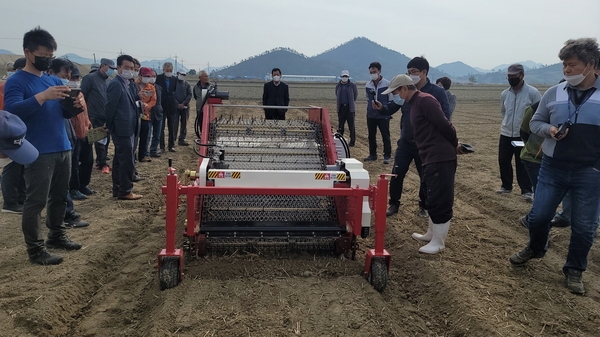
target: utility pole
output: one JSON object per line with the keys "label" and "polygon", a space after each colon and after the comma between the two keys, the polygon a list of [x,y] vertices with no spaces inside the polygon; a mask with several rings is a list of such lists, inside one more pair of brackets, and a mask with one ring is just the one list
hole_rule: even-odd
{"label": "utility pole", "polygon": [[178,68],[177,56],[175,53],[175,72],[177,72]]}
{"label": "utility pole", "polygon": [[94,64],[96,64],[96,57],[94,52],[93,54],[94,60]]}

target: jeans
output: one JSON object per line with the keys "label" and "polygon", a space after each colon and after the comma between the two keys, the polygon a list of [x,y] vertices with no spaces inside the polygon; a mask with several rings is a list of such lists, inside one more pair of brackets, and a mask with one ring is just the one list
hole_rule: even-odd
{"label": "jeans", "polygon": [[390,133],[389,129],[390,119],[387,118],[385,119],[367,118],[368,137],[369,143],[369,155],[377,158],[377,142],[376,137],[377,129],[379,129],[383,140],[384,152],[384,158],[391,158],[391,146]]}
{"label": "jeans", "polygon": [[132,180],[135,170],[133,148],[134,140],[134,135],[127,137],[121,137],[113,134],[113,140],[115,148],[115,155],[113,161],[112,179],[113,185],[112,192],[113,190],[113,197],[122,197],[132,192],[133,187],[133,182]]}
{"label": "jeans", "polygon": [[499,148],[498,161],[500,170],[500,174],[503,188],[507,190],[512,190],[513,184],[513,176],[512,159],[514,156],[516,169],[517,181],[521,190],[521,194],[532,192],[532,183],[529,178],[520,158],[521,147],[512,146],[511,141],[520,141],[521,139],[517,137],[513,138],[501,135],[499,142]]}
{"label": "jeans", "polygon": [[428,213],[433,223],[438,224],[445,223],[451,220],[453,213],[454,189],[454,185],[457,162],[456,160],[433,163],[423,166],[423,179],[427,188],[426,200]]}
{"label": "jeans", "polygon": [[138,157],[138,161],[141,161],[145,157],[149,155],[148,147],[150,142],[151,122],[150,120],[142,120],[141,122],[139,140]]}
{"label": "jeans", "polygon": [[538,179],[539,171],[541,164],[523,160],[521,161],[524,167],[531,182],[533,192],[535,192],[536,187]]}
{"label": "jeans", "polygon": [[163,129],[163,123],[162,119],[158,120],[153,116],[152,115],[150,130],[151,137],[150,146],[150,154],[156,154],[158,150],[159,145],[161,136],[161,133]]}
{"label": "jeans", "polygon": [[545,246],[551,226],[550,222],[555,214],[555,210],[567,193],[571,192],[571,235],[567,259],[563,269],[565,273],[571,269],[585,272],[587,265],[587,257],[593,242],[593,238],[598,226],[598,220],[600,200],[600,173],[591,167],[557,167],[549,163],[545,156],[539,172],[537,191],[529,217],[530,248],[537,253],[545,252]]}
{"label": "jeans", "polygon": [[394,166],[391,173],[397,175],[391,178],[389,188],[389,196],[390,194],[389,204],[399,206],[401,197],[403,190],[403,182],[410,165],[413,159],[420,179],[419,200],[419,206],[423,208],[427,208],[425,204],[426,196],[426,192],[425,185],[423,181],[423,170],[421,160],[418,154],[416,143],[400,138],[397,143],[398,147],[396,150],[394,160]]}
{"label": "jeans", "polygon": [[24,176],[24,166],[13,161],[7,165],[2,170],[1,187],[3,198],[3,208],[13,208],[24,203],[26,192]]}
{"label": "jeans", "polygon": [[72,154],[72,161],[70,182],[69,184],[71,190],[79,190],[84,187],[89,185],[93,168],[93,157],[92,146],[85,137],[84,139],[77,139]]}
{"label": "jeans", "polygon": [[349,112],[349,104],[342,104],[338,110],[338,128],[337,132],[343,136],[344,132],[345,124],[347,123],[349,128],[350,136],[350,143],[348,144],[355,145],[355,112]]}
{"label": "jeans", "polygon": [[67,197],[69,190],[69,183],[71,164],[71,151],[63,151],[54,153],[42,154],[32,163],[25,166],[24,173],[27,191],[22,218],[22,228],[28,253],[32,255],[44,248],[45,244],[42,234],[41,215],[42,210],[46,207],[46,226],[49,230],[48,239],[58,239],[67,232],[63,222],[67,204]]}
{"label": "jeans", "polygon": [[[187,135],[187,122],[189,118],[189,108],[182,110],[177,109],[173,123],[173,144],[176,138],[179,130],[179,136],[178,138],[179,142],[184,141]],[[171,132],[168,139],[171,141]]]}

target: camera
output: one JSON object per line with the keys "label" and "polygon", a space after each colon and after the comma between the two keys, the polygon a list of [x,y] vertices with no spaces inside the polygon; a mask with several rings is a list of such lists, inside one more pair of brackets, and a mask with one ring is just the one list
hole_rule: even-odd
{"label": "camera", "polygon": [[555,133],[555,137],[559,137],[563,136],[566,132],[566,131],[572,124],[569,122],[567,122],[558,126],[558,130],[556,134]]}

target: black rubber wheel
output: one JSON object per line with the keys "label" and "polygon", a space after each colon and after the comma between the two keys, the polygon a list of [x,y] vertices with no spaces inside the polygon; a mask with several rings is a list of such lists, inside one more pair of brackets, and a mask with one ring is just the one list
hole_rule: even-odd
{"label": "black rubber wheel", "polygon": [[180,280],[179,277],[179,258],[177,257],[168,256],[163,258],[159,272],[159,277],[160,289],[163,290],[173,288],[178,285]]}
{"label": "black rubber wheel", "polygon": [[385,288],[387,284],[388,278],[388,273],[386,264],[385,259],[381,258],[374,258],[371,263],[369,283],[379,292],[382,292]]}

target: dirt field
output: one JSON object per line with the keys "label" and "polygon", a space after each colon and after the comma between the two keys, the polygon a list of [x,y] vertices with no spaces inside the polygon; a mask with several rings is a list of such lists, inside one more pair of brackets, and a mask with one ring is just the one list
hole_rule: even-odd
{"label": "dirt field", "polygon": [[[456,180],[455,213],[445,252],[429,257],[416,252],[420,245],[409,234],[425,229],[427,220],[417,217],[418,176],[413,166],[407,177],[400,212],[388,220],[386,246],[393,257],[388,286],[383,293],[376,292],[361,275],[365,250],[373,241],[362,239],[360,254],[356,261],[330,257],[240,255],[186,260],[185,280],[177,288],[159,291],[155,256],[164,245],[164,199],[160,192],[167,170],[167,157],[171,157],[178,171],[193,167],[198,159],[190,148],[177,147],[178,152],[137,166],[146,179],[136,184],[134,191],[145,195],[141,201],[117,201],[111,197],[110,177],[94,170],[91,185],[98,193],[87,200],[76,202],[76,210],[92,224],[89,228],[68,230],[72,239],[85,245],[78,252],[61,252],[66,260],[59,266],[44,267],[31,265],[27,260],[19,216],[1,213],[0,223],[0,336],[371,336],[600,336],[600,251],[597,245],[591,250],[588,271],[583,275],[588,294],[577,297],[566,290],[561,272],[569,240],[569,229],[552,229],[551,247],[544,259],[532,261],[526,267],[512,268],[507,258],[527,244],[527,232],[517,221],[530,207],[518,194],[498,195],[494,192],[500,185],[496,156],[500,121],[499,98],[501,86],[458,86],[452,90],[459,97],[454,122],[460,139],[475,146],[476,153],[460,157]],[[290,84],[291,105],[318,105],[330,109],[333,124],[337,123],[332,85],[308,85]],[[258,104],[262,84],[223,83],[218,87],[231,92],[230,104]],[[351,154],[360,160],[368,155],[363,98],[357,116],[357,145]],[[373,182],[380,173],[389,173],[392,167],[379,162],[365,164]],[[399,116],[394,115],[392,133],[394,142],[399,136]],[[190,121],[189,134],[193,133]]]}

